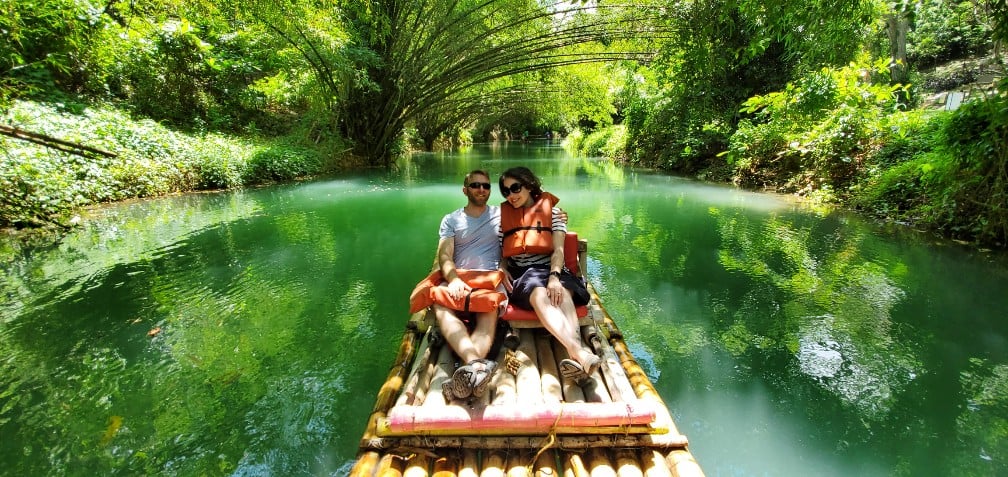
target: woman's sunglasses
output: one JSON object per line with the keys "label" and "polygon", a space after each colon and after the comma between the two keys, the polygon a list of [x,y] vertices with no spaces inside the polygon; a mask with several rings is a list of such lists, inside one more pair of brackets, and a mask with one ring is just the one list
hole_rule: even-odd
{"label": "woman's sunglasses", "polygon": [[520,191],[523,186],[520,182],[514,182],[510,187],[502,186],[501,191],[502,195],[506,198],[511,194],[520,192]]}
{"label": "woman's sunglasses", "polygon": [[478,189],[482,187],[485,190],[491,190],[491,184],[486,182],[473,182],[468,184],[468,187],[472,189]]}

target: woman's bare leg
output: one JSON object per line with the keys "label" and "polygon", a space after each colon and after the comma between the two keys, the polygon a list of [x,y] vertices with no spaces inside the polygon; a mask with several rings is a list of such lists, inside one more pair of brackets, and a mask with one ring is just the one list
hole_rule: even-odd
{"label": "woman's bare leg", "polygon": [[580,333],[579,321],[572,300],[570,292],[564,288],[564,297],[559,307],[552,304],[544,287],[538,287],[533,290],[530,298],[530,302],[544,326],[560,343],[567,351],[570,357],[578,361],[587,372],[593,359],[594,353],[583,344]]}

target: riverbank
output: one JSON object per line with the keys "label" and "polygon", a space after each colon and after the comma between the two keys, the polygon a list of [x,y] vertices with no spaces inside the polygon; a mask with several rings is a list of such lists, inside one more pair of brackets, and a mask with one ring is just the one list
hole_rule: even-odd
{"label": "riverbank", "polygon": [[[7,156],[0,166],[0,190],[4,191],[0,206],[0,227],[19,229],[72,228],[80,209],[98,204],[177,193],[254,186],[316,175],[344,167],[340,152],[346,149],[342,143],[312,143],[295,133],[280,138],[238,137],[210,132],[179,132],[148,119],[136,119],[126,112],[106,105],[60,104],[16,101],[0,119],[0,123],[19,133],[18,138],[0,134],[0,147]],[[34,141],[24,140],[30,134]]]}

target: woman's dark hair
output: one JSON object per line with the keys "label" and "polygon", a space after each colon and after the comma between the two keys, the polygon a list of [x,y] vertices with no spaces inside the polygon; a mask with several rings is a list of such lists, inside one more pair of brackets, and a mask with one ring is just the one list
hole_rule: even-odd
{"label": "woman's dark hair", "polygon": [[530,194],[533,201],[538,200],[543,191],[541,183],[539,179],[532,171],[525,167],[521,166],[517,166],[508,169],[501,174],[499,181],[499,188],[503,192],[505,178],[511,178],[515,180],[530,191]]}

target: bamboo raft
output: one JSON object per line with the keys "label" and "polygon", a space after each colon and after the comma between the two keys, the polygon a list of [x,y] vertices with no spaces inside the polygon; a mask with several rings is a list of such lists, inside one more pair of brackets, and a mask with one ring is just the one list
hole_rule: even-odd
{"label": "bamboo raft", "polygon": [[[703,477],[703,472],[688,449],[688,439],[677,431],[670,413],[648,377],[632,356],[617,325],[603,308],[595,289],[588,283],[592,301],[580,311],[582,338],[603,360],[601,369],[592,376],[592,382],[583,387],[568,381],[558,371],[558,362],[568,357],[565,349],[532,319],[510,321],[521,340],[515,351],[503,347],[496,358],[502,369],[495,374],[491,392],[479,399],[447,403],[439,389],[449,380],[458,359],[448,346],[430,342],[435,319],[429,309],[411,315],[388,377],[378,394],[350,474],[354,477],[457,477],[592,476]],[[587,244],[569,233],[568,248],[575,247],[566,257],[577,257],[567,268],[585,270]],[[502,368],[508,353],[523,365],[513,374]]]}

